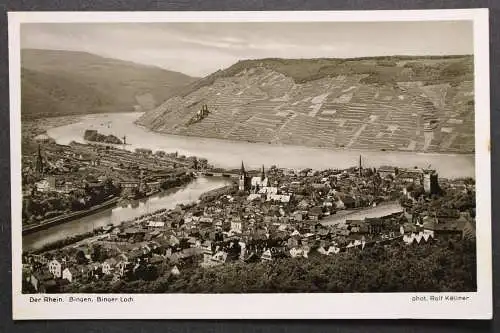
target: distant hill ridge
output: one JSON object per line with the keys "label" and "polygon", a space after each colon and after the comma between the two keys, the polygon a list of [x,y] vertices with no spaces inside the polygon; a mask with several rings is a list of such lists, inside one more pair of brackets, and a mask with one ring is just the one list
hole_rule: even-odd
{"label": "distant hill ridge", "polygon": [[[165,133],[257,142],[304,145],[317,147],[363,149],[448,152],[473,152],[474,145],[473,57],[469,55],[416,57],[404,56],[346,59],[268,59],[244,60],[185,86],[176,95],[140,118],[138,123],[156,131]],[[199,112],[203,105],[208,105],[208,114],[200,119]]]}
{"label": "distant hill ridge", "polygon": [[23,49],[21,53],[22,87],[21,93],[22,101],[22,117],[25,119],[77,114],[109,112],[146,111],[156,106],[176,93],[181,86],[197,80],[181,73],[165,70],[157,67],[138,64],[132,62],[102,57],[85,52],[57,50]]}

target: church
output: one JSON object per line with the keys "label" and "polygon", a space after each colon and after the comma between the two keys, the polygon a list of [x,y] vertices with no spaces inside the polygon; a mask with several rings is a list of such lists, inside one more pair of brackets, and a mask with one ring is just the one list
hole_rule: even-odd
{"label": "church", "polygon": [[253,177],[249,176],[244,167],[243,161],[242,161],[239,179],[239,191],[250,191],[253,193],[258,193],[260,189],[268,187],[269,181],[268,177],[266,176],[264,166],[262,166],[261,176],[255,176]]}

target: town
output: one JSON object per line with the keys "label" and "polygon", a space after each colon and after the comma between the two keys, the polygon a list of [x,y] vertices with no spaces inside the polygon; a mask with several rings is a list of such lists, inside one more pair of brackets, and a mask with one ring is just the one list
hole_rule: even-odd
{"label": "town", "polygon": [[298,170],[262,166],[259,170],[247,170],[243,160],[239,170],[218,170],[209,165],[206,159],[138,148],[133,152],[114,146],[72,143],[67,146],[57,145],[45,136],[40,136],[37,154],[23,157],[23,189],[26,193],[23,209],[23,217],[28,225],[66,214],[72,210],[85,209],[117,197],[133,199],[170,187],[183,185],[197,177],[225,177],[232,180],[231,184],[203,194],[195,203],[177,205],[174,209],[161,209],[114,225],[110,224],[83,236],[23,254],[23,289],[27,292],[57,293],[70,291],[93,290],[91,286],[100,283],[111,286],[121,281],[154,281],[165,274],[178,277],[189,271],[204,270],[236,264],[269,263],[279,260],[309,259],[318,256],[330,257],[351,251],[363,251],[375,246],[389,247],[398,244],[416,247],[447,239],[457,242],[475,239],[475,183],[473,179],[439,179],[437,171],[430,168],[401,169],[394,166],[363,167],[362,155],[350,169]]}
{"label": "town", "polygon": [[70,143],[69,145],[56,145],[45,133],[34,138],[38,145],[36,154],[23,155],[22,183],[23,187],[23,230],[33,230],[45,225],[61,222],[84,213],[89,210],[116,204],[120,200],[131,200],[149,196],[162,190],[182,185],[192,180],[192,170],[207,168],[207,160],[194,157],[186,157],[177,153],[167,154],[161,151],[152,152],[147,149],[137,149],[133,152],[123,149],[116,145]]}

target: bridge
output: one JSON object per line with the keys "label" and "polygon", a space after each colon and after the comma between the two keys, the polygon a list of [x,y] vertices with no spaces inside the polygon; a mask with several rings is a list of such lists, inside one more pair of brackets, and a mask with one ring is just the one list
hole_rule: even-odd
{"label": "bridge", "polygon": [[239,178],[239,174],[235,173],[225,172],[221,172],[203,171],[199,171],[195,173],[195,174],[199,176],[214,177],[221,177],[238,179]]}

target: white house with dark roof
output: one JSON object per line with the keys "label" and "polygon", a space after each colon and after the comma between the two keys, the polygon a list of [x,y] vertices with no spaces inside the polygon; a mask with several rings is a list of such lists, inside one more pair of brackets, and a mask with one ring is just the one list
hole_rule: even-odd
{"label": "white house with dark roof", "polygon": [[48,262],[48,268],[50,273],[56,278],[61,278],[62,274],[62,265],[58,260],[54,259]]}

